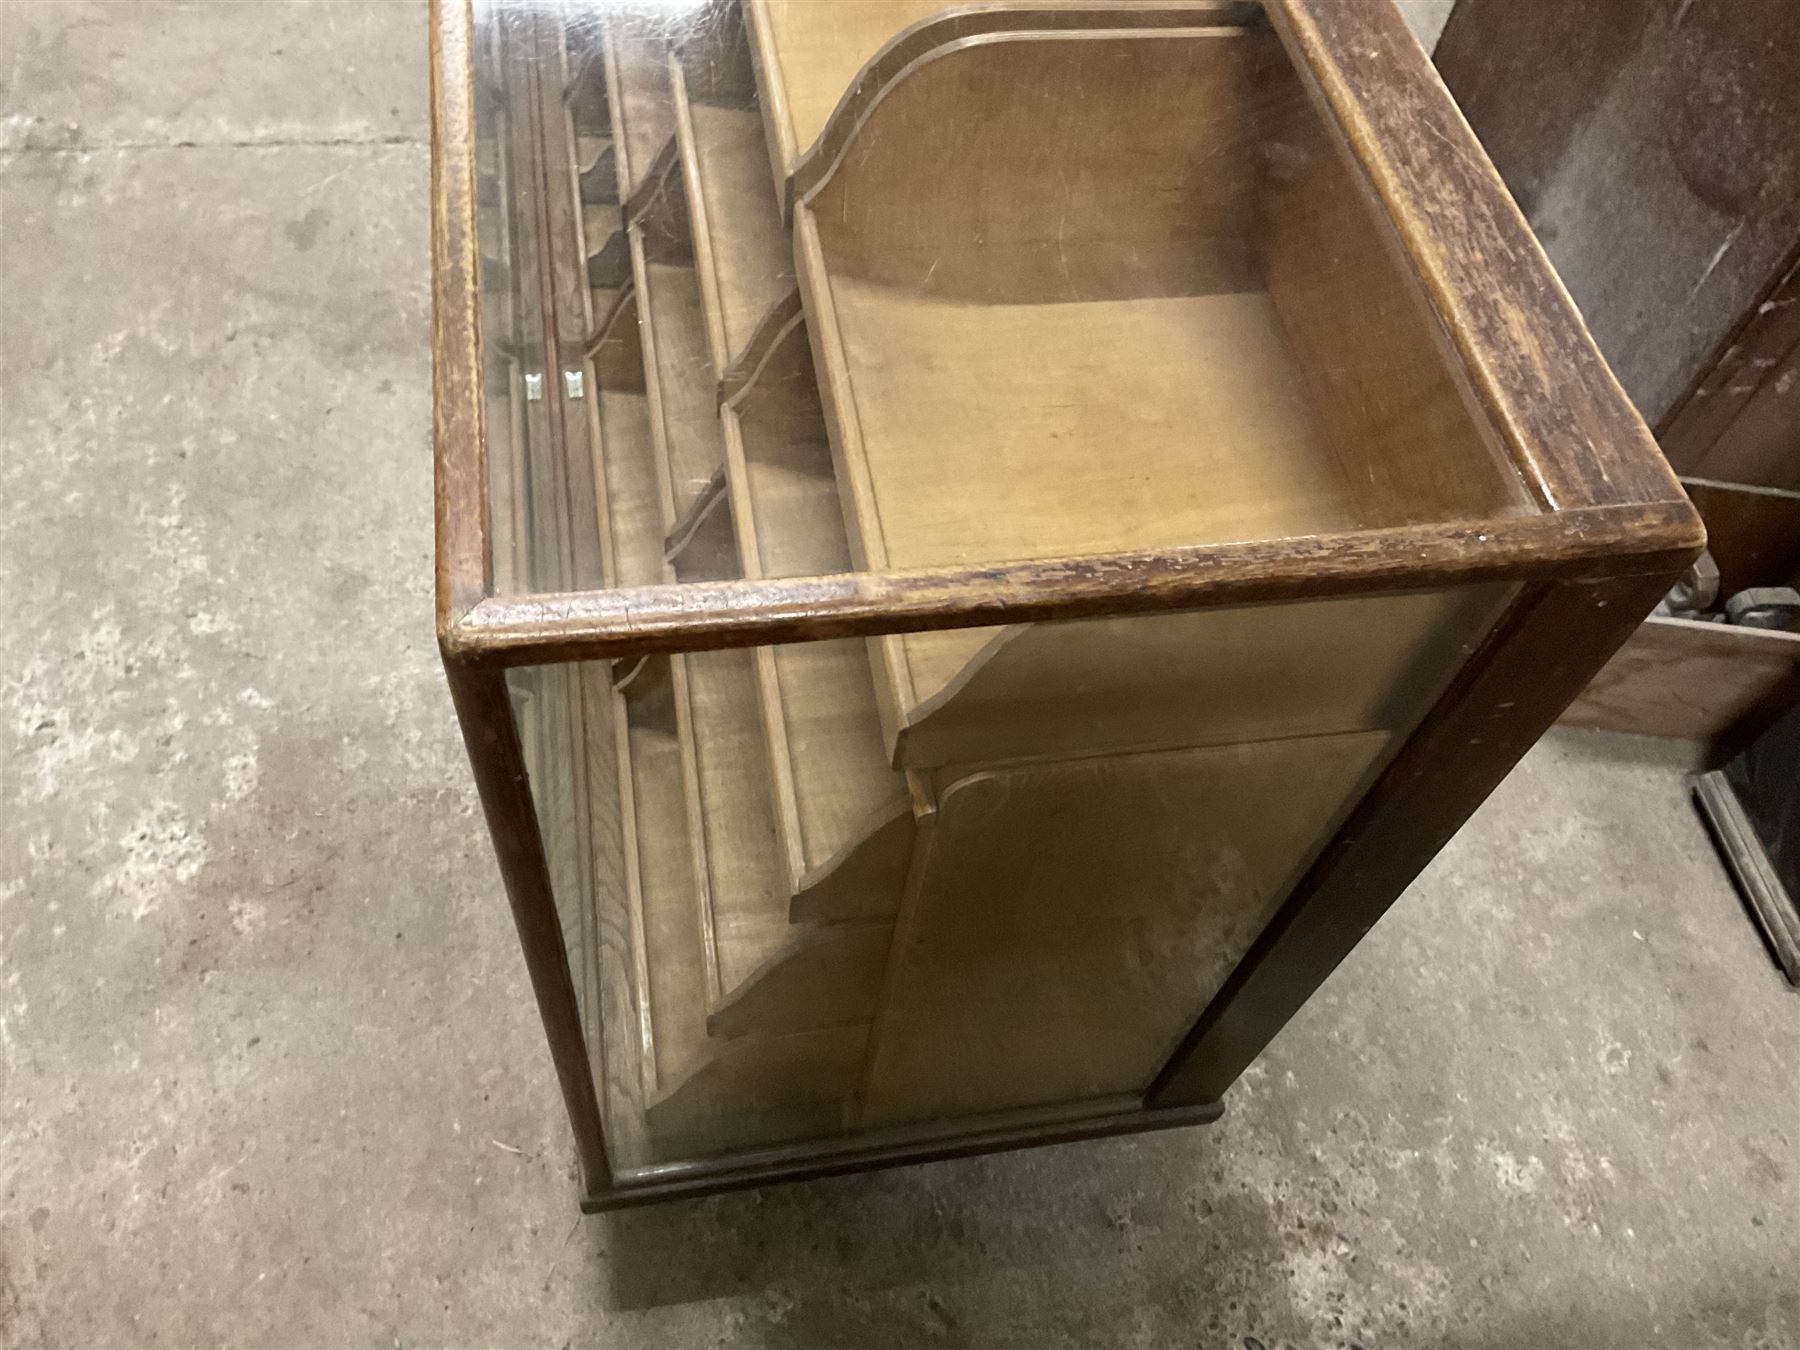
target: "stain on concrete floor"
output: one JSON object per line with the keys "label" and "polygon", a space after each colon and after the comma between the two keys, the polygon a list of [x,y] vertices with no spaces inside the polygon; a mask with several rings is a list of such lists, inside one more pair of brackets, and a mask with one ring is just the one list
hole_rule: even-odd
{"label": "stain on concrete floor", "polygon": [[1559,733],[1539,748],[1230,1096],[1219,1126],[807,1184],[598,1219],[576,1216],[572,1151],[434,654],[430,624],[428,258],[423,8],[413,5],[0,5],[0,588],[9,600],[0,669],[0,1345],[1173,1345],[1203,1347],[1800,1347],[1800,1001],[1786,993],[1685,800],[1677,758],[1651,742]]}

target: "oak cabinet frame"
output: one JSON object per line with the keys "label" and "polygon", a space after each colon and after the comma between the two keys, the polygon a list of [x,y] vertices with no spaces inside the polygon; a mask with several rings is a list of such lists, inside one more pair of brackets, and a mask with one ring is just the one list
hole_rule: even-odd
{"label": "oak cabinet frame", "polygon": [[[433,232],[438,639],[580,1156],[585,1208],[602,1209],[770,1181],[1213,1119],[1229,1086],[1601,667],[1704,544],[1700,521],[1597,352],[1530,232],[1396,9],[1386,0],[1268,0],[1266,19],[1366,203],[1390,226],[1402,267],[1440,327],[1448,359],[1529,499],[1529,512],[1015,563],[894,567],[802,577],[660,581],[613,590],[599,584],[606,560],[571,556],[548,592],[521,595],[496,584],[483,368],[471,16],[466,0],[434,0],[432,15]],[[1505,607],[1315,857],[1143,1093],[862,1132],[827,1141],[618,1170],[607,1148],[591,1027],[584,1026],[506,675],[512,669],[974,628],[1408,592],[1485,583],[1505,584]],[[682,189],[679,157],[634,165],[621,217],[641,222],[656,190]],[[621,308],[633,304],[631,269],[644,273],[643,240],[627,238],[627,254],[587,269]],[[663,501],[673,546],[696,529],[709,499],[704,486],[687,514]],[[802,159],[786,188],[785,211],[804,215],[811,167]],[[713,332],[714,359],[729,367],[744,328]],[[588,501],[606,488],[571,472],[555,491]],[[555,339],[589,360],[588,335],[569,332]],[[646,159],[641,138],[615,140],[620,154]],[[727,380],[726,454],[735,435]],[[668,143],[696,138],[685,123]]]}

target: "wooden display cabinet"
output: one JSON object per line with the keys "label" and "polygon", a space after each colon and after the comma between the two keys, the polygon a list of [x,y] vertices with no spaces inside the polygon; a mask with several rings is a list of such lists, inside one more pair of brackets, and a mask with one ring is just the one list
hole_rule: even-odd
{"label": "wooden display cabinet", "polygon": [[948,6],[929,0],[509,3],[439,0],[433,14],[438,626],[446,666],[581,1156],[586,1207],[604,1208],[775,1180],[1213,1119],[1226,1089],[1600,667],[1703,544],[1701,526],[1424,56],[1389,0],[1144,0]]}

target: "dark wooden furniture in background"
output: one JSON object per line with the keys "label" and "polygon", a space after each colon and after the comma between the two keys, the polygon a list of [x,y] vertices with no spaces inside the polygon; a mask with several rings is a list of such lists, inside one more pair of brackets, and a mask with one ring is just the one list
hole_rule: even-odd
{"label": "dark wooden furniture in background", "polygon": [[436,0],[433,10],[434,318],[439,642],[576,1139],[590,1209],[762,1182],[1211,1119],[1235,1079],[1612,654],[1703,545],[1702,526],[1398,12],[1387,2],[1011,4],[964,12],[925,0],[743,0],[648,24],[641,8]]}
{"label": "dark wooden furniture in background", "polygon": [[[1547,251],[1604,353],[1678,472],[1690,480],[1722,568],[1743,585],[1792,585],[1792,549],[1779,547],[1764,565],[1726,565],[1768,534],[1773,517],[1790,541],[1799,518],[1791,494],[1800,490],[1800,137],[1800,29],[1791,0],[1611,0],[1605,4],[1539,0],[1458,0],[1435,51],[1441,74]],[[1651,620],[1569,713],[1575,723],[1708,742],[1721,759],[1750,739],[1800,695],[1800,636],[1661,618]]]}
{"label": "dark wooden furniture in background", "polygon": [[1721,769],[1701,775],[1695,785],[1696,797],[1722,852],[1790,984],[1800,988],[1800,868],[1800,707],[1795,708]]}

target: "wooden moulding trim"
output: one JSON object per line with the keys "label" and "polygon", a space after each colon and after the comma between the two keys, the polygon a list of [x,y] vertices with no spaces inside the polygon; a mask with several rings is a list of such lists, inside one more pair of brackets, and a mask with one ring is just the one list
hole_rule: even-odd
{"label": "wooden moulding trim", "polygon": [[692,540],[699,529],[726,498],[726,470],[721,466],[701,488],[664,541],[664,560],[672,563]]}
{"label": "wooden moulding trim", "polygon": [[1685,498],[1681,503],[1592,509],[1488,522],[1420,526],[979,568],[857,573],[779,580],[705,582],[487,599],[467,614],[444,644],[446,660],[515,665],[1075,618],[1534,578],[1676,573],[1697,554],[1705,539]]}
{"label": "wooden moulding trim", "polygon": [[867,63],[850,84],[813,145],[799,155],[782,190],[784,218],[791,219],[794,206],[815,194],[833,174],[866,120],[890,89],[920,65],[970,43],[1012,35],[1076,34],[1084,31],[1242,26],[1259,18],[1260,6],[1247,0],[1198,0],[1191,4],[1138,9],[1104,5],[1072,5],[1047,8],[1000,6],[955,10],[921,20],[898,34]]}
{"label": "wooden moulding trim", "polygon": [[1679,487],[1646,428],[1597,350],[1575,306],[1485,153],[1395,6],[1326,0],[1269,0],[1274,27],[1324,112],[1323,121],[1354,163],[1403,246],[1507,450],[1545,504],[1556,510],[1620,504],[1682,501]]}
{"label": "wooden moulding trim", "polygon": [[591,359],[595,357],[623,313],[636,303],[637,294],[634,278],[622,286],[597,324],[585,347],[585,355]]}
{"label": "wooden moulding trim", "polygon": [[657,1165],[621,1172],[610,1188],[591,1188],[582,1210],[593,1213],[753,1187],[1045,1145],[1212,1123],[1223,1114],[1222,1102],[1148,1110],[1134,1096],[1053,1108],[1028,1109],[957,1121],[890,1128],[701,1161]]}
{"label": "wooden moulding trim", "polygon": [[668,188],[672,178],[678,173],[680,163],[677,140],[672,136],[657,153],[643,180],[622,207],[622,228],[638,224]]}
{"label": "wooden moulding trim", "polygon": [[434,427],[436,554],[436,622],[441,641],[449,641],[457,624],[492,588],[492,574],[480,332],[474,136],[472,26],[469,0],[432,0],[431,45]]}
{"label": "wooden moulding trim", "polygon": [[721,377],[719,385],[719,402],[722,409],[739,406],[751,390],[771,357],[795,326],[804,319],[801,293],[796,283],[795,288],[774,304],[758,323],[746,342],[744,350],[733,359]]}

